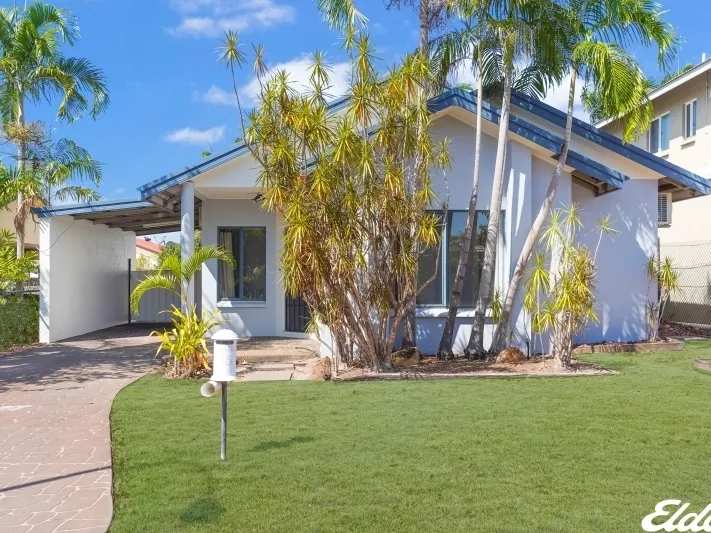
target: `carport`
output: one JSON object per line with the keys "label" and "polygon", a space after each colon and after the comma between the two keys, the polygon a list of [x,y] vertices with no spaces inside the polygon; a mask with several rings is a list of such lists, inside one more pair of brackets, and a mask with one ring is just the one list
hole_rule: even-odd
{"label": "carport", "polygon": [[[181,231],[181,252],[184,257],[192,253],[194,245],[194,230],[200,228],[202,202],[194,196],[193,184],[188,182],[147,201],[106,201],[75,205],[43,207],[33,211],[40,221],[40,342],[49,343],[130,322],[129,296],[131,289],[131,267],[136,265],[136,236]],[[193,283],[181,289],[188,293],[188,301],[195,302],[195,289]],[[163,298],[163,304],[168,310],[173,302]],[[138,281],[134,275],[133,286]]]}

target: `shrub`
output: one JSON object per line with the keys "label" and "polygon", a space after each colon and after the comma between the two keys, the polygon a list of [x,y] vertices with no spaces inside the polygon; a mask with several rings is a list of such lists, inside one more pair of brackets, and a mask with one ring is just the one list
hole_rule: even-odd
{"label": "shrub", "polygon": [[12,297],[0,298],[0,351],[15,345],[28,344],[37,343],[39,334],[39,305],[37,297],[30,297],[20,298]]}

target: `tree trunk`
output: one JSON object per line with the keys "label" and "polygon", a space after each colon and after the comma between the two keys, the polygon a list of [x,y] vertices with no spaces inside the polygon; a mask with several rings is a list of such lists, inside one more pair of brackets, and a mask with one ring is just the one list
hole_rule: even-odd
{"label": "tree trunk", "polygon": [[[459,307],[464,279],[470,256],[473,228],[476,221],[476,208],[478,192],[480,168],[482,112],[483,76],[480,71],[477,86],[477,108],[473,178],[472,188],[460,254],[456,275],[449,305],[448,313],[438,351],[437,356],[440,360],[447,359],[452,357],[453,334],[457,311]],[[479,66],[482,62],[482,51],[480,46],[478,56]]]}
{"label": "tree trunk", "polygon": [[505,334],[510,318],[513,305],[519,286],[544,224],[552,208],[560,182],[560,178],[567,159],[572,132],[575,90],[577,74],[576,66],[571,66],[570,73],[571,78],[564,141],[561,152],[543,202],[530,230],[509,283],[503,306],[501,322],[497,325],[492,344],[494,350],[501,350],[505,341]]}
{"label": "tree trunk", "polygon": [[429,0],[420,0],[419,11],[420,35],[420,40],[419,49],[423,56],[428,53],[429,41]]}
{"label": "tree trunk", "polygon": [[[411,302],[408,303],[404,320],[403,336],[401,341],[400,348],[404,350],[409,349],[416,348],[416,296],[413,296]],[[429,0],[421,0],[419,7],[420,39],[419,50],[423,57],[428,54],[429,42]],[[415,275],[415,281],[418,276]]]}
{"label": "tree trunk", "polygon": [[507,146],[513,71],[513,59],[507,59],[505,68],[503,83],[503,94],[497,146],[497,156],[495,165],[484,258],[472,331],[466,351],[466,355],[470,357],[478,357],[485,353],[483,346],[483,335],[487,309],[491,299],[499,231],[506,161],[506,152]]}
{"label": "tree trunk", "polygon": [[[26,199],[23,192],[18,192],[17,200],[16,213],[14,221],[16,236],[16,255],[18,259],[24,257],[26,212],[24,204]],[[26,142],[21,140],[17,143],[18,147],[18,173],[21,177],[25,168],[26,150]],[[16,122],[22,134],[24,134],[25,119],[24,114],[24,102],[20,89],[20,94],[17,112]],[[23,297],[24,285],[22,281],[18,281],[16,287],[16,292],[18,297]]]}

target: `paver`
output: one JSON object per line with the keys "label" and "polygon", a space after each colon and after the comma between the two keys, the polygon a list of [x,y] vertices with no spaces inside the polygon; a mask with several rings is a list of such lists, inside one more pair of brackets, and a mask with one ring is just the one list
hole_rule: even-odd
{"label": "paver", "polygon": [[31,533],[70,531],[107,531],[112,515],[109,415],[112,400],[120,389],[149,370],[155,359],[155,338],[147,338],[148,328],[134,325],[118,327],[57,344],[38,347],[0,357],[0,531]]}

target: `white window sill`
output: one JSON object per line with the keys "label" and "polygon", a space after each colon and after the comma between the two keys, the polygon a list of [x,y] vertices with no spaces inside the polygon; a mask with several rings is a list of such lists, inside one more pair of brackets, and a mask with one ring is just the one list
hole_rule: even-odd
{"label": "white window sill", "polygon": [[681,144],[682,147],[685,146],[693,144],[696,142],[696,136],[694,136],[683,140],[683,141]]}
{"label": "white window sill", "polygon": [[669,151],[668,149],[666,150],[654,153],[653,155],[654,155],[661,158],[667,158],[669,155]]}
{"label": "white window sill", "polygon": [[266,301],[233,300],[220,300],[217,304],[217,308],[223,309],[240,308],[262,308],[266,307]]}
{"label": "white window sill", "polygon": [[[448,313],[448,307],[444,306],[418,306],[416,309],[416,318],[446,318]],[[472,307],[466,307],[458,309],[456,317],[459,318],[473,318],[475,315],[475,309]],[[486,314],[487,317],[491,317],[491,313],[489,309]]]}

